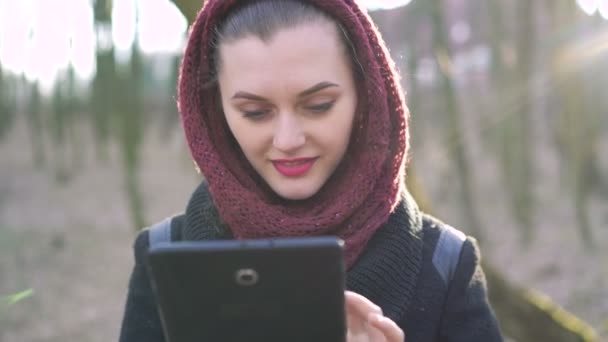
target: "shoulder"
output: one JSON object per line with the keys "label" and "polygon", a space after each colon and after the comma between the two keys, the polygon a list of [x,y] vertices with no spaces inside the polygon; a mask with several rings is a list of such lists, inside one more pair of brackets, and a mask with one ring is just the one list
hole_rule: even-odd
{"label": "shoulder", "polygon": [[467,235],[460,230],[444,222],[439,219],[428,214],[423,214],[422,225],[424,239],[424,243],[433,249],[439,248],[443,245],[448,244],[461,245],[463,251],[466,249],[474,252],[478,255],[479,251],[476,239],[472,236]]}
{"label": "shoulder", "polygon": [[170,216],[162,220],[148,226],[140,230],[137,235],[133,244],[134,254],[135,252],[135,258],[138,263],[143,261],[146,253],[150,246],[150,242],[153,235],[152,231],[162,229],[161,227],[167,223],[169,226],[169,230],[167,231],[170,235],[166,238],[170,241],[176,241],[181,240],[184,217],[183,213],[178,215]]}
{"label": "shoulder", "polygon": [[423,214],[423,223],[424,248],[427,259],[431,261],[433,266],[446,284],[450,283],[457,273],[472,273],[479,263],[480,258],[479,249],[476,240],[472,237],[432,216]]}
{"label": "shoulder", "polygon": [[430,289],[434,288],[435,281],[443,282],[444,296],[441,305],[441,326],[439,334],[442,338],[461,341],[502,341],[499,327],[487,297],[487,287],[484,273],[482,269],[480,252],[476,239],[429,215],[423,215],[423,233],[426,269],[432,274],[432,282],[424,282],[423,288]]}
{"label": "shoulder", "polygon": [[447,236],[454,237],[460,240],[464,240],[468,237],[461,231],[433,216],[425,213],[422,213],[422,226],[425,238],[427,243],[433,242],[435,245],[441,236]]}
{"label": "shoulder", "polygon": [[485,288],[485,280],[481,264],[481,253],[476,239],[430,215],[423,214],[423,225],[425,258],[440,275],[443,281],[452,291],[459,288],[462,292],[468,287],[472,285],[472,280],[479,281],[481,286]]}

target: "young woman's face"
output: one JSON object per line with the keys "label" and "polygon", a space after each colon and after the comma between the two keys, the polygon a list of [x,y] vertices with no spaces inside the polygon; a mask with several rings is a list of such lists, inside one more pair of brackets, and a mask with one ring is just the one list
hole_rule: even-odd
{"label": "young woman's face", "polygon": [[348,146],[357,103],[356,90],[349,60],[335,26],[328,22],[317,22],[279,31],[268,43],[251,36],[228,43],[221,44],[219,52],[221,63],[219,74],[219,84],[223,108],[229,127],[249,162],[273,190],[283,198],[294,200],[306,199],[317,193],[334,171],[342,159]]}

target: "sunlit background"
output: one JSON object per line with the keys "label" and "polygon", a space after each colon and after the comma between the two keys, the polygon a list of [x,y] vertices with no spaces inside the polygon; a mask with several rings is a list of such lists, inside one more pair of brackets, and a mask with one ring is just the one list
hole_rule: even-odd
{"label": "sunlit background", "polygon": [[[115,1],[112,10],[111,26],[95,26],[92,2],[84,0],[32,0],[14,1],[4,0],[0,5],[0,63],[8,70],[16,74],[24,74],[29,81],[38,82],[47,90],[64,74],[68,67],[72,66],[79,80],[90,81],[95,72],[95,49],[109,49],[111,43],[115,48],[115,52],[120,61],[129,58],[132,44],[136,43],[139,49],[146,54],[177,54],[183,46],[187,25],[186,19],[171,0],[127,0]],[[370,9],[393,8],[406,4],[412,0],[398,1],[368,1],[363,1]]]}
{"label": "sunlit background", "polygon": [[[513,341],[608,341],[608,152],[608,0],[480,0],[360,0],[371,12],[401,73],[412,118],[412,160],[408,173],[408,186],[425,210],[479,238],[493,302],[504,329]],[[175,94],[180,59],[187,37],[187,28],[203,0],[0,0],[0,342],[116,341],[132,262],[131,245],[137,229],[182,209],[201,176],[195,173],[179,124]]]}
{"label": "sunlit background", "polygon": [[[178,54],[184,45],[187,26],[186,19],[171,0],[126,0],[114,1],[111,20],[112,25],[94,25],[93,2],[84,0],[24,0],[20,1],[2,0],[0,4],[0,63],[6,70],[18,75],[23,74],[30,82],[38,82],[44,90],[48,91],[54,83],[64,77],[68,67],[72,67],[78,80],[86,82],[91,80],[96,71],[95,58],[95,49],[109,49],[112,45],[117,58],[123,61],[129,58],[132,44],[136,44],[144,54]],[[591,16],[599,15],[608,20],[608,0],[575,0],[582,11]],[[360,1],[371,10],[396,8],[407,4],[412,0],[364,0]],[[455,27],[463,34],[470,28]]]}
{"label": "sunlit background", "polygon": [[90,81],[96,72],[96,49],[109,49],[113,46],[117,59],[123,61],[128,60],[132,45],[136,43],[138,48],[145,54],[176,54],[180,52],[184,42],[187,25],[186,20],[174,3],[168,0],[129,0],[115,1],[111,14],[111,25],[94,25],[93,3],[83,0],[35,0],[11,1],[3,0],[0,4],[0,62],[4,68],[15,74],[24,74],[29,81],[39,82],[44,89],[49,90],[54,83],[64,77],[68,67],[72,67],[79,81]]}

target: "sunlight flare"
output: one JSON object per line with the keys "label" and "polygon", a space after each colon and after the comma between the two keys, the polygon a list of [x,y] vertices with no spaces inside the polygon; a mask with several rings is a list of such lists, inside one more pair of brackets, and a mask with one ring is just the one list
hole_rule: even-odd
{"label": "sunlight flare", "polygon": [[602,58],[605,60],[608,55],[608,29],[604,29],[595,32],[594,34],[590,35],[583,39],[578,40],[568,45],[559,53],[555,56],[555,63],[556,69],[563,73],[573,72]]}

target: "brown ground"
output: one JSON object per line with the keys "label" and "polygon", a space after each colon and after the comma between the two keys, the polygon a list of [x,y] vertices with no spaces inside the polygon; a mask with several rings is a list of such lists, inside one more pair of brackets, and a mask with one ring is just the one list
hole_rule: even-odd
{"label": "brown ground", "polygon": [[[85,167],[73,173],[67,186],[55,183],[52,168],[34,171],[27,132],[22,123],[18,123],[4,142],[0,143],[0,297],[30,287],[36,292],[33,296],[0,313],[0,342],[112,341],[117,339],[132,259],[131,248],[134,232],[131,228],[123,188],[122,174],[115,155],[108,163],[95,163],[91,142],[85,142],[84,149],[89,155],[84,161]],[[484,256],[517,283],[544,291],[562,305],[589,321],[606,335],[608,312],[608,250],[604,248],[608,243],[608,206],[597,199],[590,205],[598,249],[594,254],[588,253],[578,238],[568,195],[555,178],[547,177],[540,180],[534,191],[542,199],[537,216],[538,240],[527,250],[520,246],[516,229],[500,197],[496,167],[492,162],[483,160],[482,151],[473,151],[473,156],[479,157],[480,175],[476,180],[479,187],[478,194],[484,207],[482,218],[485,228],[486,240],[482,246]],[[167,142],[162,142],[151,129],[146,141],[141,174],[141,183],[146,203],[146,218],[157,220],[182,209],[198,179],[193,170],[179,131]],[[461,221],[453,188],[454,178],[447,167],[446,158],[441,149],[429,142],[415,152],[416,166],[430,195],[437,215],[457,227]],[[547,172],[558,167],[550,157],[541,164]],[[61,157],[48,154],[49,160]]]}

